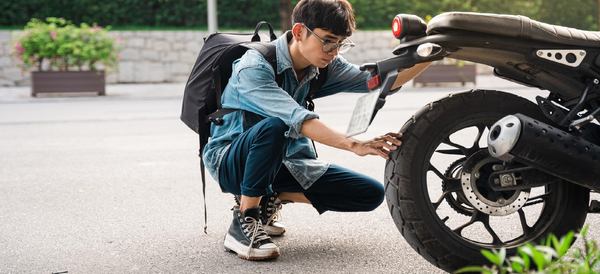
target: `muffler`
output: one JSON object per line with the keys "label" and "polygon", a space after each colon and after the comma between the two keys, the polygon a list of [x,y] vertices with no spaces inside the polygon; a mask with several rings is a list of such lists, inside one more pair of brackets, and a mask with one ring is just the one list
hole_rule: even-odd
{"label": "muffler", "polygon": [[538,169],[552,175],[576,184],[595,190],[600,192],[600,147],[580,137],[575,136],[564,131],[529,117],[522,114],[517,114],[504,117],[492,126],[488,138],[488,151],[494,157],[504,161],[516,161]]}

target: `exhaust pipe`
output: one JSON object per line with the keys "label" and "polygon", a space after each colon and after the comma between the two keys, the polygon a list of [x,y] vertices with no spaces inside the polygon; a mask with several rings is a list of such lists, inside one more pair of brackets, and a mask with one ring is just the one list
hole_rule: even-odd
{"label": "exhaust pipe", "polygon": [[517,114],[504,117],[492,126],[488,138],[488,151],[494,157],[504,161],[516,161],[533,167],[560,178],[596,191],[600,191],[600,147],[582,138],[578,137],[522,114]]}

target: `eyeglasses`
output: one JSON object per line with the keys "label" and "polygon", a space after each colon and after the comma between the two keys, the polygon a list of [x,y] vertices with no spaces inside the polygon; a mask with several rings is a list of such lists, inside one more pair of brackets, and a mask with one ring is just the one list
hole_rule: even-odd
{"label": "eyeglasses", "polygon": [[305,28],[319,40],[322,44],[322,48],[325,53],[329,53],[339,48],[338,53],[341,54],[348,52],[349,50],[355,46],[355,44],[348,39],[344,39],[343,41],[339,42],[334,42],[327,39],[324,39],[315,33],[309,28],[306,25],[302,24]]}

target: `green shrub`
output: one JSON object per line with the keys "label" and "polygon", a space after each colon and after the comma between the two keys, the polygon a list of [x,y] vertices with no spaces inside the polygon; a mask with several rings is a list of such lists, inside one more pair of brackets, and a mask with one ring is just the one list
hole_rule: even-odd
{"label": "green shrub", "polygon": [[[96,22],[102,25],[111,25],[117,27],[127,26],[131,27],[138,26],[166,27],[170,26],[194,28],[207,26],[207,0],[108,0],[104,1],[88,0],[55,1],[39,0],[20,0],[18,1],[0,1],[0,26],[22,26],[31,18],[43,18],[51,16],[60,16],[76,22]],[[562,24],[572,27],[593,30],[597,29],[598,19],[597,9],[599,4],[593,0],[577,0],[573,1],[555,0],[479,0],[475,1],[453,0],[433,1],[411,0],[349,0],[354,6],[359,29],[390,29],[392,17],[399,13],[415,14],[422,17],[433,16],[445,11],[465,11],[520,14],[552,24]],[[233,28],[252,28],[259,20],[267,20],[279,29],[279,9],[280,1],[268,0],[218,0],[218,15],[219,27],[224,29]],[[299,0],[290,0],[292,8]]]}
{"label": "green shrub", "polygon": [[15,43],[15,53],[22,62],[25,69],[34,67],[38,70],[57,70],[66,71],[75,69],[80,70],[96,70],[98,64],[102,64],[104,68],[112,68],[117,62],[117,51],[114,39],[109,36],[107,29],[95,25],[91,26],[84,23],[77,26],[64,19],[51,17],[43,21],[36,19],[30,20],[25,27],[23,33]]}
{"label": "green shrub", "polygon": [[485,273],[557,273],[575,273],[579,274],[596,273],[600,273],[600,251],[597,242],[588,238],[588,227],[586,226],[579,235],[583,239],[584,243],[583,248],[578,248],[574,250],[572,254],[566,254],[574,240],[575,233],[571,232],[564,236],[559,240],[556,236],[551,235],[546,239],[542,245],[537,245],[527,244],[518,248],[516,256],[506,257],[506,251],[504,248],[497,250],[482,250],[482,253],[492,265],[490,266],[470,266],[460,269],[456,273],[476,272]]}

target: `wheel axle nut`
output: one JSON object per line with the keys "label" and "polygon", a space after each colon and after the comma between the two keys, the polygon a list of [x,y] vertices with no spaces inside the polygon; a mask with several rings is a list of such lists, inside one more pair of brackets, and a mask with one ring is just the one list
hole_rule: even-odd
{"label": "wheel axle nut", "polygon": [[502,186],[510,186],[514,185],[514,179],[512,175],[508,174],[504,174],[500,176],[500,182]]}

